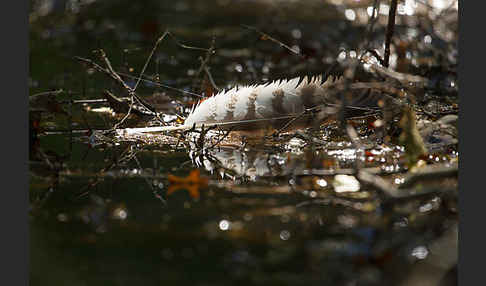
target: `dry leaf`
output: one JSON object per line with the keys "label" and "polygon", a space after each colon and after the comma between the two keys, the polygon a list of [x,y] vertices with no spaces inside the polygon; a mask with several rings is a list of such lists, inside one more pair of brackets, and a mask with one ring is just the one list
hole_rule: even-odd
{"label": "dry leaf", "polygon": [[197,199],[200,197],[200,191],[199,193],[200,188],[206,188],[208,184],[208,179],[200,176],[200,171],[197,169],[193,170],[187,177],[178,177],[174,175],[169,174],[168,177],[169,185],[167,195],[169,195],[178,190],[182,189],[186,189],[189,193],[192,198]]}

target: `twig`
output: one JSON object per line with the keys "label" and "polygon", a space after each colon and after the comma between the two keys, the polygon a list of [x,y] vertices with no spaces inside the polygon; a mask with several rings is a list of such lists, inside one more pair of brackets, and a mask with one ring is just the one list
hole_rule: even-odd
{"label": "twig", "polygon": [[298,203],[295,207],[297,208],[312,205],[322,205],[326,206],[331,205],[338,206],[342,206],[352,208],[350,209],[366,212],[367,212],[371,211],[367,209],[362,207],[364,205],[359,203],[359,201],[356,201],[352,199],[348,198],[330,197],[331,198],[313,199],[309,200]]}
{"label": "twig", "polygon": [[217,126],[208,126],[206,129],[204,123],[201,128],[201,131],[199,131],[199,135],[196,141],[196,139],[195,138],[194,142],[196,146],[197,147],[202,150],[203,148],[204,150],[205,138],[205,137],[208,132],[217,128]]}
{"label": "twig", "polygon": [[203,51],[210,51],[210,49],[197,47],[193,46],[185,45],[187,44],[182,44],[171,32],[167,30],[168,35],[172,38],[177,45],[183,48],[187,49]]}
{"label": "twig", "polygon": [[[204,98],[204,96],[203,95],[188,91],[187,91],[173,87],[157,82],[151,80],[146,78],[142,78],[141,81],[146,82],[148,82],[159,87],[163,87],[164,88],[169,89],[180,92],[186,94],[202,98]],[[135,79],[138,78],[132,75],[121,72],[118,72],[118,75],[119,74],[132,79]]]}
{"label": "twig", "polygon": [[280,117],[272,118],[266,118],[246,120],[226,122],[203,123],[191,125],[167,126],[163,126],[136,128],[130,128],[118,129],[116,133],[129,135],[131,134],[142,133],[165,132],[168,132],[182,130],[194,130],[198,128],[205,127],[212,127],[217,126],[230,128],[236,124],[246,123],[263,122],[271,120],[287,119],[292,118],[296,115],[288,115]]}
{"label": "twig", "polygon": [[388,16],[388,23],[386,37],[385,45],[384,62],[384,66],[388,68],[389,67],[390,47],[392,37],[394,32],[395,22],[395,18],[397,6],[397,0],[391,0],[390,8]]}
{"label": "twig", "polygon": [[[152,192],[156,198],[160,200],[164,205],[165,207],[167,204],[166,200],[165,200],[157,193],[155,188],[151,182],[149,180],[147,176],[141,176],[146,182],[149,186],[151,188]],[[142,171],[143,169],[136,155],[134,155],[133,158],[137,165],[140,170]]]}
{"label": "twig", "polygon": [[370,53],[383,67],[385,64],[384,60],[382,59],[376,51],[377,50],[366,49],[360,57],[360,61],[366,54],[366,53]]}
{"label": "twig", "polygon": [[290,120],[282,127],[275,131],[271,136],[271,137],[275,137],[279,135],[282,131],[286,129],[294,122],[310,112],[314,109],[318,108],[321,106],[317,106],[317,107],[305,109],[305,110]]}
{"label": "twig", "polygon": [[269,40],[276,43],[293,53],[303,58],[305,56],[300,53],[301,52],[294,49],[280,41],[261,31],[255,27],[250,26],[246,25],[240,25],[243,27],[250,30],[253,30],[259,34],[260,34],[263,40]]}
{"label": "twig", "polygon": [[134,96],[131,96],[130,99],[130,103],[129,108],[126,114],[120,121],[116,123],[113,127],[114,130],[118,129],[119,126],[128,118],[131,113],[131,111],[133,107],[134,100]]}
{"label": "twig", "polygon": [[131,102],[130,106],[126,115],[121,121],[115,124],[113,129],[115,129],[123,123],[130,114],[134,100],[135,99],[142,106],[152,112],[156,113],[155,109],[152,107],[138,96],[136,95],[135,90],[129,87],[123,80],[120,76],[113,68],[105,52],[101,49],[97,50],[104,62],[107,67],[105,69],[99,65],[91,60],[76,56],[75,59],[84,62],[88,64],[97,70],[104,73],[124,87],[127,92],[130,96]]}
{"label": "twig", "polygon": [[[131,98],[131,103],[130,108],[126,116],[122,119],[123,120],[115,125],[120,125],[130,114],[131,109],[135,98],[138,103],[152,112],[156,113],[155,109],[139,97],[136,95],[135,91],[137,86],[140,81],[140,78],[138,79],[137,84],[134,88],[130,88],[113,68],[105,52],[101,49],[97,51],[99,52],[107,67],[108,71],[114,79],[120,83],[127,91]],[[165,35],[159,38],[149,58],[151,57],[155,48],[158,44],[165,36]],[[143,74],[149,60],[148,59],[141,74]]]}
{"label": "twig", "polygon": [[380,177],[372,174],[364,170],[359,170],[357,178],[362,182],[372,186],[383,194],[385,200],[404,199],[409,199],[421,197],[426,195],[437,194],[448,192],[452,192],[458,190],[455,188],[433,187],[426,189],[419,189],[421,190],[414,189],[398,188],[389,183]]}
{"label": "twig", "polygon": [[207,50],[204,60],[202,57],[198,57],[201,62],[200,66],[198,70],[195,75],[195,80],[199,79],[200,74],[205,70],[212,54],[214,54],[215,50],[214,51],[215,40],[215,36],[213,36],[212,39],[210,48]]}
{"label": "twig", "polygon": [[325,145],[329,142],[324,141],[319,139],[314,136],[309,135],[304,132],[300,130],[296,130],[292,137],[294,137],[306,140],[306,141],[311,142],[315,144],[321,145]]}
{"label": "twig", "polygon": [[220,91],[221,89],[216,85],[210,72],[208,67],[206,67],[208,66],[204,67],[204,70],[212,86],[215,90]]}
{"label": "twig", "polygon": [[391,42],[393,36],[395,24],[395,20],[397,5],[397,0],[391,0],[390,7],[388,15],[388,21],[386,33],[385,46],[385,50],[383,60],[375,50],[370,49],[369,45],[370,41],[369,38],[371,34],[372,30],[377,18],[374,18],[377,5],[379,1],[375,0],[373,6],[373,13],[368,23],[369,27],[367,30],[365,39],[366,41],[364,47],[364,52],[360,55],[359,59],[362,59],[365,54],[368,53],[372,54],[379,62],[383,67],[389,67],[390,48]]}
{"label": "twig", "polygon": [[425,85],[429,85],[429,80],[426,78],[419,76],[408,74],[397,72],[385,67],[377,65],[369,60],[371,59],[363,57],[362,60],[364,63],[369,65],[371,70],[385,76],[390,77],[398,81],[403,84],[404,87],[409,87],[409,83],[416,83],[414,84],[420,83]]}
{"label": "twig", "polygon": [[95,51],[95,52],[99,53],[99,55],[103,61],[104,61],[107,68],[102,70],[111,76],[111,77],[125,88],[130,96],[134,95],[134,89],[133,89],[126,84],[123,80],[114,70],[104,50],[100,49]]}
{"label": "twig", "polygon": [[[356,169],[347,168],[345,169],[335,169],[337,170],[329,169],[309,169],[297,171],[294,171],[293,174],[297,176],[324,176],[345,175],[356,175]],[[381,171],[379,167],[371,167],[373,168],[368,168],[362,169],[372,174],[379,174]]]}
{"label": "twig", "polygon": [[[373,8],[371,17],[368,19],[368,23],[366,32],[365,37],[365,41],[363,45],[365,51],[369,50],[370,42],[371,42],[370,38],[374,28],[375,23],[378,18],[378,11],[377,7],[379,7],[380,1],[381,0],[374,0],[373,4]],[[381,60],[380,56],[377,57]],[[359,57],[361,58],[363,54]]]}
{"label": "twig", "polygon": [[115,157],[117,153],[115,153],[114,157],[110,163],[96,173],[95,172],[95,177],[94,181],[90,183],[81,189],[82,193],[76,196],[78,199],[90,193],[90,189],[95,186],[102,181],[103,177],[105,177],[107,172],[116,167],[120,165],[120,163],[124,163],[128,162],[133,159],[140,150],[134,152],[130,145],[121,153],[119,158]]}
{"label": "twig", "polygon": [[154,46],[141,71],[138,79],[133,89],[134,92],[137,88],[146,69],[153,55],[159,44],[167,35],[169,33],[168,30],[166,30],[161,37],[158,38]]}
{"label": "twig", "polygon": [[408,188],[412,186],[416,183],[421,180],[432,179],[437,179],[447,177],[457,176],[458,172],[458,164],[456,163],[449,166],[443,166],[445,165],[438,166],[436,165],[426,166],[422,168],[418,171],[413,173],[409,173],[404,179],[403,183],[399,185],[399,189]]}
{"label": "twig", "polygon": [[[70,103],[75,104],[84,104],[99,103],[103,103],[107,102],[107,99],[88,99],[84,100],[73,100],[72,102],[70,101],[62,101],[59,103],[66,104]],[[129,97],[125,98],[123,99],[129,99],[127,98]]]}
{"label": "twig", "polygon": [[63,93],[64,91],[63,89],[59,89],[59,90],[50,91],[38,93],[34,94],[29,96],[29,98],[40,96],[49,95],[57,95]]}
{"label": "twig", "polygon": [[220,143],[229,135],[232,130],[232,129],[231,127],[228,131],[227,129],[227,132],[213,144],[208,148],[211,149],[218,145]]}

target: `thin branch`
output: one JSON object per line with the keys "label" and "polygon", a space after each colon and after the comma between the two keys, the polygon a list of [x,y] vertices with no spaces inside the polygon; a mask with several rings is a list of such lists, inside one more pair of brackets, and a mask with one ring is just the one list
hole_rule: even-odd
{"label": "thin branch", "polygon": [[134,89],[133,89],[126,84],[122,79],[114,70],[104,50],[100,49],[95,51],[95,52],[99,53],[99,55],[104,62],[107,67],[107,68],[103,70],[103,71],[107,73],[125,88],[130,96],[134,94]]}
{"label": "thin branch", "polygon": [[231,128],[228,130],[224,133],[223,132],[223,136],[220,137],[216,142],[211,145],[208,149],[211,149],[217,146],[229,135],[232,130],[232,128]]}
{"label": "thin branch", "polygon": [[449,166],[447,165],[438,165],[440,166],[434,165],[426,166],[413,173],[409,173],[405,178],[403,183],[399,185],[399,189],[408,188],[412,186],[421,180],[432,179],[437,179],[455,176],[459,175],[458,174],[458,164],[454,164]]}
{"label": "thin branch", "polygon": [[168,35],[173,39],[176,44],[182,48],[194,50],[205,51],[207,52],[211,50],[210,49],[197,47],[193,46],[185,45],[187,44],[182,44],[171,32],[167,30]]}
{"label": "thin branch", "polygon": [[279,135],[282,131],[288,128],[292,123],[301,118],[305,115],[309,113],[313,110],[320,107],[321,106],[317,106],[317,107],[306,109],[302,112],[290,120],[282,127],[274,132],[271,136],[271,137],[275,137]]}
{"label": "thin branch", "polygon": [[374,26],[378,18],[378,11],[377,6],[378,8],[380,4],[380,0],[374,0],[373,4],[373,8],[371,17],[368,19],[368,23],[366,32],[365,37],[365,41],[363,47],[364,45],[366,51],[367,49],[368,51],[371,40],[370,38],[374,28]]}
{"label": "thin branch", "polygon": [[63,93],[64,91],[63,89],[59,89],[59,90],[50,91],[38,93],[32,95],[31,94],[29,98],[40,96],[51,95],[57,95]]}
{"label": "thin branch", "polygon": [[[141,78],[141,81],[150,83],[156,86],[161,87],[172,90],[180,92],[186,94],[202,98],[204,98],[204,96],[203,95],[188,91],[187,91],[173,87],[145,78]],[[132,75],[121,72],[119,72],[117,73],[125,77],[133,79],[137,79],[137,77]]]}
{"label": "thin branch", "polygon": [[[141,176],[149,186],[151,188],[152,192],[156,198],[160,200],[164,205],[165,206],[167,206],[167,202],[158,194],[154,186],[153,187],[153,183],[150,182],[147,176]],[[134,155],[133,158],[137,165],[140,171],[142,172],[143,169],[136,155]]]}
{"label": "thin branch", "polygon": [[216,85],[210,72],[208,67],[206,66],[205,65],[204,70],[205,72],[208,77],[209,80],[212,86],[215,90],[219,91],[222,89],[220,88]]}
{"label": "thin branch", "polygon": [[132,108],[133,108],[134,99],[133,95],[131,98],[130,96],[130,103],[129,108],[125,116],[118,122],[113,126],[113,129],[117,130],[119,126],[128,118],[131,113]]}
{"label": "thin branch", "polygon": [[195,75],[196,80],[197,79],[205,68],[210,59],[211,55],[214,54],[215,50],[214,48],[215,42],[215,36],[213,36],[212,39],[210,48],[208,49],[204,59],[202,57],[198,57],[201,62],[201,64],[198,70]]}
{"label": "thin branch", "polygon": [[130,115],[131,110],[135,100],[142,106],[152,112],[156,113],[155,109],[152,107],[138,96],[136,95],[135,91],[126,84],[120,76],[113,68],[105,52],[101,49],[97,51],[105,63],[105,65],[108,67],[104,68],[99,65],[91,60],[76,56],[75,59],[86,63],[98,71],[103,73],[107,75],[125,88],[125,89],[130,96],[131,102],[130,107],[126,115],[120,122],[116,123],[113,129],[115,129],[124,122],[126,118]]}
{"label": "thin branch", "polygon": [[303,57],[305,56],[301,54],[300,51],[294,49],[280,41],[261,31],[255,27],[250,26],[246,25],[240,25],[243,27],[247,29],[252,30],[256,32],[261,35],[262,39],[267,40],[269,40],[280,45],[280,46],[297,55],[301,57]]}
{"label": "thin branch", "polygon": [[429,85],[429,80],[426,78],[420,76],[408,74],[397,72],[388,68],[378,65],[372,62],[369,58],[363,57],[362,60],[365,64],[369,65],[370,70],[378,73],[384,76],[390,77],[402,83],[405,87],[409,87],[409,83],[411,83]]}
{"label": "thin branch", "polygon": [[397,6],[397,0],[391,0],[391,2],[388,17],[388,23],[386,37],[385,45],[384,62],[384,66],[388,68],[389,67],[390,47],[392,37],[394,32],[395,22],[395,18]]}
{"label": "thin branch", "polygon": [[364,170],[360,170],[357,177],[360,181],[373,187],[378,190],[384,195],[384,199],[388,200],[401,199],[409,199],[422,197],[426,195],[437,194],[448,192],[452,192],[458,190],[455,188],[445,188],[441,186],[435,187],[431,187],[426,189],[422,189],[398,188],[384,180],[384,179],[378,176],[372,174]]}
{"label": "thin branch", "polygon": [[142,70],[134,87],[133,90],[134,91],[136,90],[149,63],[152,57],[160,42],[168,35],[169,31],[167,30],[166,30],[161,37],[159,37],[154,46],[142,69]]}

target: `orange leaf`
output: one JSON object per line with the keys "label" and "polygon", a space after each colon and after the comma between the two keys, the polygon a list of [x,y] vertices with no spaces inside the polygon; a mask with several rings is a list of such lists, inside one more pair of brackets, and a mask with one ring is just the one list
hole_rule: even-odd
{"label": "orange leaf", "polygon": [[178,190],[182,189],[186,189],[189,193],[191,197],[196,199],[200,197],[199,188],[206,188],[208,184],[208,179],[200,176],[200,172],[198,169],[191,171],[187,177],[178,177],[169,173],[168,177],[169,185],[167,195],[169,195]]}

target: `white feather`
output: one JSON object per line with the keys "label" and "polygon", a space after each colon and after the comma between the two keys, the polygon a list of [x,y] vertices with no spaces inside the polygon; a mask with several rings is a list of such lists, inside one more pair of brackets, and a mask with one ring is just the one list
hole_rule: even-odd
{"label": "white feather", "polygon": [[331,76],[325,83],[321,83],[323,77],[319,76],[311,78],[307,76],[303,78],[294,78],[287,80],[280,80],[260,85],[256,85],[236,87],[219,93],[199,103],[191,112],[185,121],[185,125],[234,122],[234,123],[267,119],[272,122],[262,123],[265,124],[273,124],[276,118],[284,116],[293,117],[303,112],[307,106],[308,107],[322,101],[325,94],[325,88],[334,80]]}

